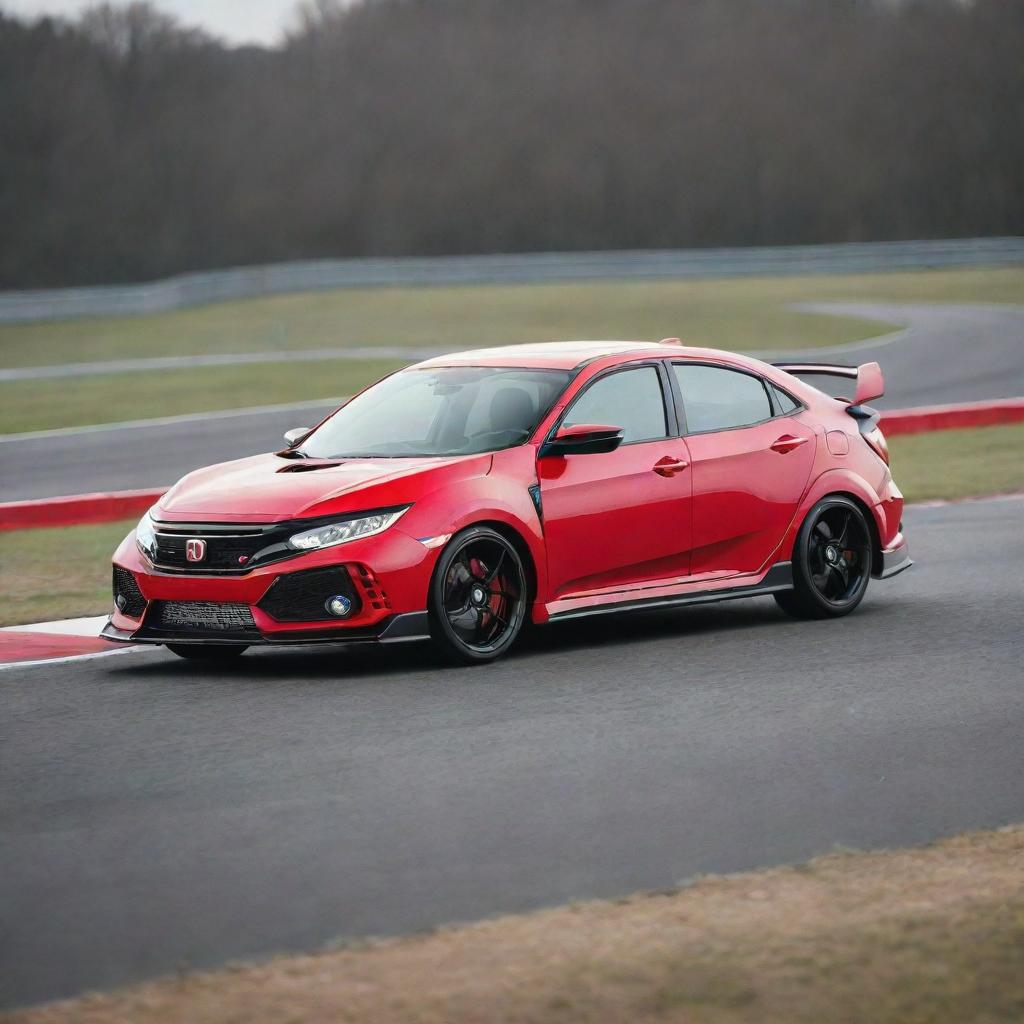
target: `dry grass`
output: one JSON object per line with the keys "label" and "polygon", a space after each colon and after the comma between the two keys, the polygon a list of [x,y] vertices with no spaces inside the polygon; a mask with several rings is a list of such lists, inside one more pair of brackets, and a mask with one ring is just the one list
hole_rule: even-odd
{"label": "dry grass", "polygon": [[152,1024],[232,1022],[337,1022],[341,1024],[598,1024],[665,1022],[712,1024],[891,1024],[933,1024],[1024,1020],[1024,827],[963,836],[917,850],[824,856],[804,866],[702,880],[682,891],[576,905],[443,930],[429,936],[401,939],[170,979],[12,1014],[7,1024]]}

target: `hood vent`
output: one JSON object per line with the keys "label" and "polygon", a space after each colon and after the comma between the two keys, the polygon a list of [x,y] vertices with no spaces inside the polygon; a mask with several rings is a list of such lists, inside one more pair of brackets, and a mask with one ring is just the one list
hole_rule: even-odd
{"label": "hood vent", "polygon": [[278,473],[303,473],[326,469],[335,468],[344,464],[343,462],[331,461],[312,462],[310,461],[301,461],[284,466],[275,471]]}

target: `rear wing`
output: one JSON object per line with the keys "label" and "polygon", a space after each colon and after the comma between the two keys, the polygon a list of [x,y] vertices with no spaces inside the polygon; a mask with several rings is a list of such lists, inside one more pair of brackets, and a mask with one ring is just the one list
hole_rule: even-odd
{"label": "rear wing", "polygon": [[859,406],[883,396],[885,391],[884,377],[880,366],[876,361],[854,366],[824,363],[807,363],[786,362],[772,364],[777,368],[798,376],[807,375],[819,375],[846,378],[856,381],[852,401],[852,406]]}

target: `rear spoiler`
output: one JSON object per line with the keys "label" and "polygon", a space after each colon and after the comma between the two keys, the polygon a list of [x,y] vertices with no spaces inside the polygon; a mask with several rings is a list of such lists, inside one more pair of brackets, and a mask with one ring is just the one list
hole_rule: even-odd
{"label": "rear spoiler", "polygon": [[875,361],[855,366],[824,363],[786,363],[773,363],[778,368],[795,375],[823,375],[850,379],[856,382],[851,406],[857,407],[883,396],[885,389],[884,377],[879,364]]}

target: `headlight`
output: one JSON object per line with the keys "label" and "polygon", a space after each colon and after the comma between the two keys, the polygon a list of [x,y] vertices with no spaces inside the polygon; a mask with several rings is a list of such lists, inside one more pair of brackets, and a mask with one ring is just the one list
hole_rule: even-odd
{"label": "headlight", "polygon": [[380,533],[392,526],[411,506],[406,506],[395,510],[390,510],[323,526],[290,536],[288,546],[298,550],[314,550],[334,546]]}
{"label": "headlight", "polygon": [[152,559],[156,552],[156,536],[152,519],[148,510],[137,525],[135,533],[137,545],[144,555]]}

